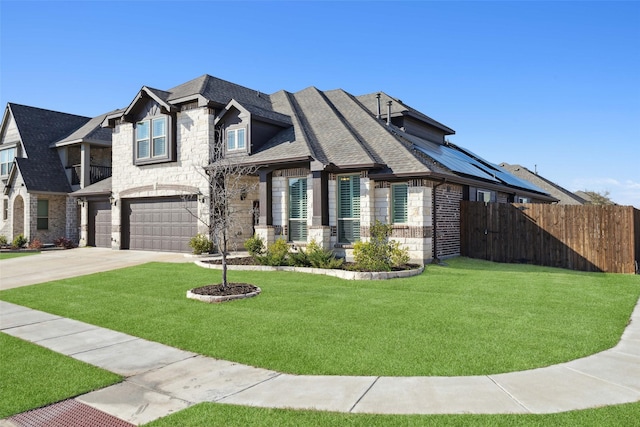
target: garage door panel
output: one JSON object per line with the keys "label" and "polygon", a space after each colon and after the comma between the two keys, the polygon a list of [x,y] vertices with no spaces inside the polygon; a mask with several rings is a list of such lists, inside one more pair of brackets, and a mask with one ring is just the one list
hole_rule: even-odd
{"label": "garage door panel", "polygon": [[129,242],[129,249],[180,252],[190,252],[191,250],[188,245],[189,240],[197,233],[197,219],[187,212],[187,208],[194,212],[198,211],[196,201],[185,201],[178,197],[147,199],[137,199],[125,201],[125,212],[129,212],[128,217],[122,220],[126,222],[122,232],[129,232],[124,240]]}
{"label": "garage door panel", "polygon": [[90,201],[89,204],[88,239],[87,243],[89,246],[104,247],[111,247],[111,232],[112,228],[111,223],[111,206],[109,201]]}

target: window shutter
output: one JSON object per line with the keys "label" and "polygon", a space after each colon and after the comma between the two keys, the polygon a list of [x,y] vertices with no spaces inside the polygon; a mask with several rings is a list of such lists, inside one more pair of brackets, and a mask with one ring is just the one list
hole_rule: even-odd
{"label": "window shutter", "polygon": [[290,179],[289,184],[289,241],[305,241],[307,237],[307,178],[296,178],[294,179]]}
{"label": "window shutter", "polygon": [[340,176],[338,180],[338,234],[339,242],[344,243],[352,243],[360,239],[360,180],[358,175],[351,175],[349,176]]}
{"label": "window shutter", "polygon": [[392,223],[406,223],[408,220],[408,186],[405,184],[392,185]]}

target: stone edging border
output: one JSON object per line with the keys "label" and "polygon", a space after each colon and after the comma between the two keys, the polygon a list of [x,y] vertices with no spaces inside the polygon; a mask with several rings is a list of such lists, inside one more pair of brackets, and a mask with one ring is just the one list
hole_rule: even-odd
{"label": "stone edging border", "polygon": [[228,301],[232,300],[250,298],[258,295],[261,293],[261,289],[258,286],[256,291],[247,294],[231,295],[221,296],[205,295],[195,294],[190,290],[186,293],[187,298],[209,303],[219,303]]}
{"label": "stone edging border", "polygon": [[[396,278],[402,278],[415,276],[421,274],[424,270],[424,265],[417,269],[386,272],[358,272],[342,270],[324,269],[303,267],[275,266],[276,267],[258,265],[254,266],[240,265],[227,265],[228,269],[233,270],[258,271],[289,271],[305,273],[332,276],[347,280],[386,280]],[[211,269],[220,269],[223,267],[218,264],[210,264],[199,260],[194,262],[198,266]]]}

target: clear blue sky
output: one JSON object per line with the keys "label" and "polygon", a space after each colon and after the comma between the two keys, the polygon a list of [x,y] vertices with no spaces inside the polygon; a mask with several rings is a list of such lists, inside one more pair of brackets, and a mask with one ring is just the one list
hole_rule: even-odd
{"label": "clear blue sky", "polygon": [[268,93],[283,89],[294,92],[313,85],[323,90],[342,88],[356,95],[384,91],[457,131],[451,140],[493,162],[519,163],[571,190],[609,191],[614,202],[640,207],[640,2],[518,2],[301,2],[137,1],[36,2],[1,0],[0,103],[12,102],[89,116],[127,106],[143,85],[165,90],[206,73]]}

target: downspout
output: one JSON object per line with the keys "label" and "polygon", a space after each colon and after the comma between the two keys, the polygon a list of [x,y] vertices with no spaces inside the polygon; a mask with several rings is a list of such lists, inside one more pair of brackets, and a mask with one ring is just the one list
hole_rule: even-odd
{"label": "downspout", "polygon": [[436,189],[442,185],[446,182],[446,178],[443,178],[441,182],[437,183],[433,188],[432,195],[432,207],[433,241],[433,258],[432,263],[439,264],[440,262],[437,251],[437,227],[436,204]]}

